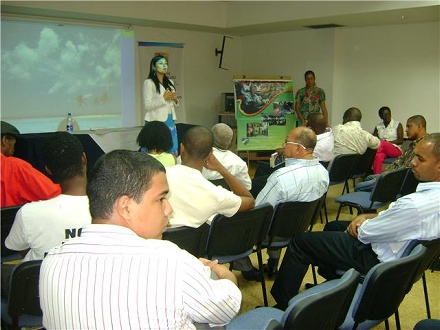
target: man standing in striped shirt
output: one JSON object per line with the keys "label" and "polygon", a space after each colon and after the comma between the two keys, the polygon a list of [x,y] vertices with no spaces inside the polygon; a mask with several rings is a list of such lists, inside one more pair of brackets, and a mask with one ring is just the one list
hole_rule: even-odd
{"label": "man standing in striped shirt", "polygon": [[[168,222],[168,217],[173,211],[167,199],[168,186],[163,165],[147,154],[123,150],[116,150],[101,157],[95,165],[89,176],[87,191],[93,223],[84,227],[80,236],[52,250],[43,261],[40,276],[40,302],[43,313],[43,325],[49,329],[195,329],[194,323],[206,323],[212,326],[225,325],[239,312],[242,297],[237,285],[236,277],[226,267],[204,259],[199,260],[169,241],[160,240]],[[214,280],[209,277],[212,271],[220,279]]]}
{"label": "man standing in striped shirt", "polygon": [[[339,224],[344,226],[345,231],[328,231],[299,234],[292,240],[287,248],[280,270],[271,290],[273,296],[277,302],[277,307],[285,309],[290,299],[297,294],[310,264],[318,265],[326,279],[337,278],[336,270],[346,270],[353,268],[365,275],[372,267],[381,262],[391,261],[401,257],[405,249],[412,240],[433,240],[440,237],[440,132],[427,135],[417,144],[411,164],[415,178],[421,182],[418,186],[416,192],[400,198],[390,205],[388,209],[377,214],[361,214],[351,222],[340,221]],[[333,221],[330,226],[336,225]]]}

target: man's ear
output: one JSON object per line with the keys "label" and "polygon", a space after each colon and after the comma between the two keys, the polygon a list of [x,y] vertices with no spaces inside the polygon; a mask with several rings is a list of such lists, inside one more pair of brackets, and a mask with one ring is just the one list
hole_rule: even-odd
{"label": "man's ear", "polygon": [[114,210],[120,219],[124,219],[123,220],[127,225],[130,224],[131,220],[131,206],[134,201],[133,200],[133,199],[125,195],[123,195],[117,199],[114,206]]}
{"label": "man's ear", "polygon": [[83,152],[82,157],[82,165],[85,165],[83,166],[87,165],[87,158],[85,152]]}

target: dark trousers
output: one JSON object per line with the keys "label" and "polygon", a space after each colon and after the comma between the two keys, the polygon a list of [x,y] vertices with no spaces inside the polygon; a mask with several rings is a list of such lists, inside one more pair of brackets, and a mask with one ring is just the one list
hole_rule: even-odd
{"label": "dark trousers", "polygon": [[304,277],[307,272],[309,265],[318,266],[326,276],[327,279],[336,278],[335,270],[340,270],[345,271],[353,267],[362,274],[366,274],[372,267],[379,263],[377,256],[371,248],[371,245],[367,245],[362,243],[345,232],[337,231],[323,231],[299,234],[291,241],[286,250],[282,263],[275,281],[272,287],[271,292],[279,307],[283,309],[287,308],[289,300],[298,293]]}

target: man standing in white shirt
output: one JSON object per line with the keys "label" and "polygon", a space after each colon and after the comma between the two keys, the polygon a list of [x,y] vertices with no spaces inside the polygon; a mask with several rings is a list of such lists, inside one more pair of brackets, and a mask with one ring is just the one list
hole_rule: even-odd
{"label": "man standing in white shirt", "polygon": [[[173,211],[167,199],[169,189],[163,165],[147,154],[125,150],[116,150],[102,156],[97,162],[89,175],[87,190],[90,202],[91,224],[84,227],[81,236],[70,240],[60,247],[51,250],[43,261],[40,276],[40,302],[43,313],[43,325],[50,329],[83,329],[87,328],[102,329],[195,329],[194,323],[207,323],[213,326],[225,325],[240,311],[241,294],[234,274],[218,263],[204,259],[199,260],[173,243],[160,239],[168,224],[168,217]],[[215,273],[220,280],[212,280],[207,270]]]}

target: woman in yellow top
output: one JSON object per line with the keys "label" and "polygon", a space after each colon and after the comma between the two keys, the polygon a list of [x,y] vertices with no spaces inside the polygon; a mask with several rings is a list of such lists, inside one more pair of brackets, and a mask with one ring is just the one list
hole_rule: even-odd
{"label": "woman in yellow top", "polygon": [[138,135],[137,142],[140,147],[140,152],[145,152],[155,158],[159,161],[165,166],[171,166],[176,164],[176,160],[175,156],[167,151],[171,149],[173,143],[170,130],[164,122],[158,121],[151,121],[146,124],[142,129]]}

